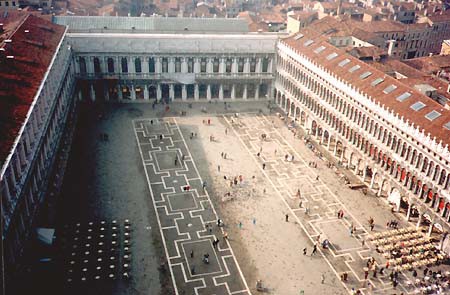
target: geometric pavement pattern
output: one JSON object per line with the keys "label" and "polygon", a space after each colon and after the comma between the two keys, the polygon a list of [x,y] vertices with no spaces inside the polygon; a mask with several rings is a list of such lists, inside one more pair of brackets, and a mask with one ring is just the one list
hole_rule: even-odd
{"label": "geometric pavement pattern", "polygon": [[[316,242],[319,236],[321,241],[326,237],[331,243],[329,249],[324,250],[319,243],[317,249],[339,279],[343,273],[348,273],[348,281],[342,284],[350,292],[352,288],[361,290],[363,294],[386,294],[389,289],[391,294],[394,290],[389,278],[390,269],[385,271],[383,275],[377,274],[376,278],[370,273],[369,280],[365,282],[363,269],[370,257],[374,257],[379,265],[378,269],[384,265],[385,259],[375,252],[369,249],[367,245],[363,246],[362,239],[367,240],[368,232],[339,199],[320,179],[316,179],[317,174],[276,129],[270,118],[264,115],[250,114],[252,115],[240,114],[239,119],[228,115],[222,117],[239,139],[287,207],[291,214],[302,228],[312,243]],[[396,293],[412,294],[414,290],[413,286],[407,286],[401,282],[412,281],[402,272],[399,277],[400,284],[396,288]],[[337,219],[337,213],[341,208],[346,213],[342,219]],[[294,161],[285,161],[285,155],[294,155]],[[353,224],[357,229],[351,237],[350,228]],[[301,207],[299,197],[295,194],[299,188],[301,192]],[[369,281],[374,290],[368,291]],[[262,133],[266,133],[266,139],[262,140]],[[263,146],[263,153],[256,155]],[[265,169],[261,168],[264,162],[266,164]]]}
{"label": "geometric pavement pattern", "polygon": [[[176,294],[251,294],[228,240],[222,238],[224,230],[216,225],[218,217],[206,189],[202,187],[203,182],[177,123],[175,118],[155,119],[133,120],[133,126],[159,227]],[[209,253],[209,264],[203,263],[202,258],[205,253]],[[212,243],[217,238],[221,239],[215,250]]]}

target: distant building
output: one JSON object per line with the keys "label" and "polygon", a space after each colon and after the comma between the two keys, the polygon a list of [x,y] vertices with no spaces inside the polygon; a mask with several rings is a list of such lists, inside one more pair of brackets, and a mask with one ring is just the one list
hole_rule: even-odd
{"label": "distant building", "polygon": [[440,54],[443,55],[450,55],[450,39],[446,40],[445,39],[442,43],[441,50]]}
{"label": "distant building", "polygon": [[298,11],[300,12],[296,12],[288,13],[287,22],[287,32],[289,33],[293,33],[297,32],[301,29],[304,28],[313,22],[313,21],[318,19],[318,13],[314,11]]}

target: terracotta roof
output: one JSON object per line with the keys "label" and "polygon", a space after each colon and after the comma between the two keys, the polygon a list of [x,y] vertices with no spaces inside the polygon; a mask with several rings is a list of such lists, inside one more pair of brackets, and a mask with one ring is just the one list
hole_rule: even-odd
{"label": "terracotta roof", "polygon": [[3,40],[0,47],[4,49],[4,54],[0,53],[0,163],[3,164],[11,150],[18,134],[27,117],[31,105],[55,53],[57,47],[65,32],[65,27],[54,24],[43,19],[29,14],[17,16],[20,20],[14,19],[9,15],[5,18],[0,16],[0,23],[4,23],[8,26],[15,24],[14,32],[10,32],[7,37],[11,42]]}
{"label": "terracotta roof", "polygon": [[445,10],[447,11],[442,12],[442,14],[438,14],[429,16],[428,18],[431,22],[435,23],[442,22],[450,22],[450,10]]}
{"label": "terracotta roof", "polygon": [[288,17],[290,17],[297,20],[304,20],[309,18],[315,15],[317,15],[317,12],[315,11],[299,11],[288,15]]}
{"label": "terracotta roof", "polygon": [[424,72],[429,73],[427,74],[435,73],[443,69],[450,69],[450,55],[434,55],[436,56],[416,58],[403,61],[405,63],[412,67]]}
{"label": "terracotta roof", "polygon": [[369,46],[365,47],[354,47],[347,51],[350,53],[350,54],[358,58],[371,57],[379,57],[383,55],[387,55],[386,51],[376,46]]}
{"label": "terracotta roof", "polygon": [[[406,120],[413,122],[415,126],[425,130],[425,136],[429,132],[432,140],[435,135],[438,143],[440,139],[445,144],[450,144],[450,131],[443,126],[450,122],[450,111],[443,108],[443,106],[409,86],[402,83],[394,78],[387,75],[381,71],[363,62],[326,42],[326,39],[322,37],[314,38],[305,32],[299,31],[304,35],[301,39],[294,40],[300,34],[295,34],[280,41],[291,47],[298,53],[304,55],[348,83],[352,85],[376,101],[393,111]],[[424,116],[434,110],[438,112],[442,115],[431,121]],[[410,107],[417,102],[422,102],[426,106],[416,112]],[[411,93],[410,97],[402,101],[395,99],[405,93]],[[384,91],[389,85],[394,85],[395,89],[387,93]],[[314,50],[323,45],[326,49],[317,54]],[[381,83],[373,86],[373,82],[378,78],[383,79]],[[339,63],[346,59],[350,61],[343,66],[339,66]],[[348,71],[357,64],[360,68],[352,72]],[[305,42],[312,39],[313,43],[308,42],[310,46],[305,46]],[[365,79],[363,74],[368,72],[372,73]],[[338,55],[334,58],[327,58],[333,53]]]}

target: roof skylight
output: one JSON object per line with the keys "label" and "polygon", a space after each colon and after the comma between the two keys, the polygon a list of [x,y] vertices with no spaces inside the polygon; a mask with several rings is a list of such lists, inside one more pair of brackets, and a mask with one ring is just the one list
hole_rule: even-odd
{"label": "roof skylight", "polygon": [[441,113],[438,112],[434,110],[432,111],[425,115],[425,116],[428,120],[432,121],[442,115],[441,114]]}
{"label": "roof skylight", "polygon": [[402,102],[407,99],[411,96],[411,94],[407,92],[402,93],[404,94],[399,95],[396,99],[398,101]]}
{"label": "roof skylight", "polygon": [[314,41],[310,39],[311,40],[308,40],[304,42],[304,46],[307,47],[311,45]]}
{"label": "roof skylight", "polygon": [[294,38],[294,40],[298,40],[304,37],[304,35],[300,33],[301,34],[296,35]]}
{"label": "roof skylight", "polygon": [[450,122],[447,122],[443,127],[449,130],[450,130]]}
{"label": "roof skylight", "polygon": [[314,50],[315,53],[318,54],[325,50],[327,48],[325,46],[321,46]]}
{"label": "roof skylight", "polygon": [[349,72],[352,73],[360,69],[361,67],[358,65],[356,65],[349,69]]}
{"label": "roof skylight", "polygon": [[349,59],[345,59],[341,61],[341,63],[340,61],[338,65],[341,67],[342,67],[348,64],[349,62],[350,64],[350,60]]}
{"label": "roof skylight", "polygon": [[397,87],[396,85],[391,84],[391,85],[387,87],[382,91],[386,94],[388,94],[395,90]]}
{"label": "roof skylight", "polygon": [[331,60],[337,57],[338,55],[338,54],[334,52],[335,53],[333,53],[329,55],[328,55],[326,59],[329,60]]}
{"label": "roof skylight", "polygon": [[378,78],[374,80],[371,84],[371,86],[376,86],[384,81],[384,79],[382,78]]}
{"label": "roof skylight", "polygon": [[360,76],[361,79],[365,79],[371,75],[373,74],[369,71],[367,71],[362,74]]}
{"label": "roof skylight", "polygon": [[417,102],[410,106],[410,108],[414,110],[414,111],[418,111],[424,108],[426,105],[420,101],[417,101]]}

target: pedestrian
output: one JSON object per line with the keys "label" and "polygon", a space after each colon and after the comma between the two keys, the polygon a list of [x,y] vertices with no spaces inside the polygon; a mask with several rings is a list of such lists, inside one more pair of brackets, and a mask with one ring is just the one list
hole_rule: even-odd
{"label": "pedestrian", "polygon": [[288,222],[289,220],[289,215],[287,214],[285,214],[285,221]]}
{"label": "pedestrian", "polygon": [[373,231],[374,227],[374,223],[370,224],[370,230]]}
{"label": "pedestrian", "polygon": [[174,165],[177,166],[178,162],[178,157],[176,156],[174,161]]}
{"label": "pedestrian", "polygon": [[219,165],[216,167],[218,168],[218,172],[220,172],[221,166]]}
{"label": "pedestrian", "polygon": [[315,244],[313,245],[313,249],[311,255],[311,256],[315,255],[317,251],[317,245]]}
{"label": "pedestrian", "polygon": [[321,276],[321,283],[324,284],[325,280],[325,276],[323,273]]}
{"label": "pedestrian", "polygon": [[263,170],[265,170],[266,164],[264,162],[262,165]]}
{"label": "pedestrian", "polygon": [[276,157],[277,153],[277,149],[274,150],[274,154]]}
{"label": "pedestrian", "polygon": [[191,250],[190,255],[191,258],[195,257],[194,256],[194,252],[195,251]]}
{"label": "pedestrian", "polygon": [[212,243],[214,249],[216,249],[216,242],[214,239]]}
{"label": "pedestrian", "polygon": [[224,158],[224,152],[222,152],[221,155],[222,158]]}
{"label": "pedestrian", "polygon": [[208,119],[208,125],[210,125],[211,121],[211,119]]}
{"label": "pedestrian", "polygon": [[163,135],[161,133],[159,136],[160,141],[161,140],[163,139]]}
{"label": "pedestrian", "polygon": [[225,135],[227,135],[228,131],[227,127],[225,130]]}
{"label": "pedestrian", "polygon": [[364,273],[364,280],[367,280],[369,273],[368,269],[367,268]]}
{"label": "pedestrian", "polygon": [[300,200],[299,204],[299,208],[302,208],[302,200]]}
{"label": "pedestrian", "polygon": [[242,230],[243,225],[242,222],[239,222],[238,226],[240,230],[241,228]]}
{"label": "pedestrian", "polygon": [[253,225],[256,225],[256,218],[253,218]]}
{"label": "pedestrian", "polygon": [[260,157],[260,153],[258,151],[257,156]]}
{"label": "pedestrian", "polygon": [[305,248],[307,247],[303,248],[303,255],[306,255],[307,253],[307,248]]}
{"label": "pedestrian", "polygon": [[227,153],[224,153],[224,159],[227,159]]}
{"label": "pedestrian", "polygon": [[192,265],[191,270],[191,274],[194,275],[195,273],[195,265]]}
{"label": "pedestrian", "polygon": [[206,188],[207,184],[206,180],[205,182],[204,180],[202,186],[204,191]]}
{"label": "pedestrian", "polygon": [[319,179],[319,175],[316,176],[316,181],[320,180]]}

